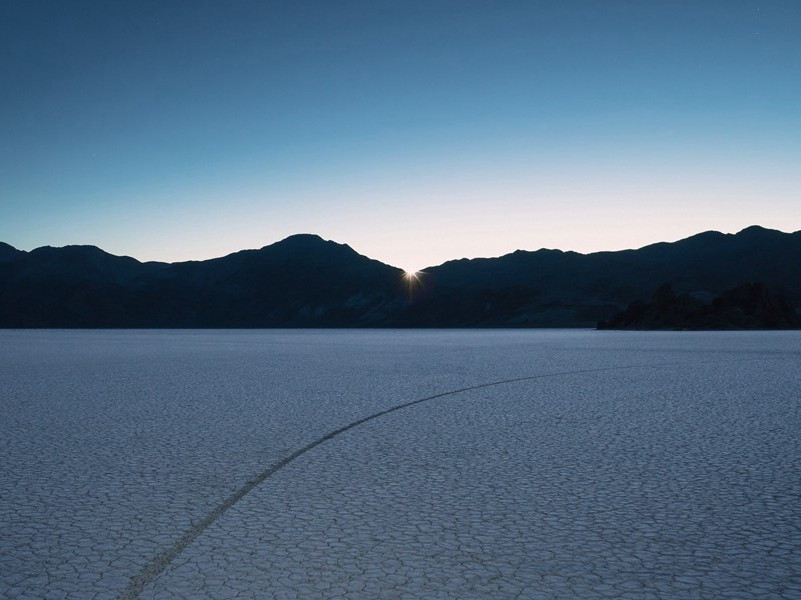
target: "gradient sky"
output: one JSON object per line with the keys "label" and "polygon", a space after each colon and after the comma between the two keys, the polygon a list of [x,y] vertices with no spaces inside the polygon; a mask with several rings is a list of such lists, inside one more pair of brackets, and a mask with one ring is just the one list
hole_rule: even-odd
{"label": "gradient sky", "polygon": [[801,229],[801,2],[677,1],[424,1],[96,2],[4,1],[0,10],[0,239],[25,250],[43,245],[90,244],[143,260],[201,259],[268,244],[294,233],[309,232],[349,244],[364,255],[413,270],[454,258],[498,255],[520,248],[552,247],[585,251],[633,247],[707,230],[736,231],[753,223],[792,232]]}

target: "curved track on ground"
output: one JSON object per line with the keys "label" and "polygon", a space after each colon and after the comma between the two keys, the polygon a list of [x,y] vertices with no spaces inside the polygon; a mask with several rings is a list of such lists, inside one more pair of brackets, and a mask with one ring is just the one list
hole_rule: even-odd
{"label": "curved track on ground", "polygon": [[732,361],[685,361],[638,364],[546,373],[489,382],[443,392],[396,405],[357,420],[324,434],[301,448],[271,465],[248,481],[189,529],[166,550],[154,557],[140,573],[132,577],[129,585],[119,598],[123,600],[134,600],[139,597],[144,588],[154,580],[200,535],[250,492],[285,467],[316,447],[348,431],[373,420],[397,411],[445,397],[479,389],[508,384],[562,376],[646,368],[655,368],[691,364],[723,362]]}

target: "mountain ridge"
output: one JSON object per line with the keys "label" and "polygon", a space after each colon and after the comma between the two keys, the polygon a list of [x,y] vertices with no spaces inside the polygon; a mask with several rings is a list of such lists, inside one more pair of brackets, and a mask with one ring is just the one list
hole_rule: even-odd
{"label": "mountain ridge", "polygon": [[[663,241],[655,242],[636,248],[624,248],[613,250],[600,250],[589,252],[543,247],[529,250],[525,249],[518,249],[496,256],[465,257],[449,259],[437,265],[430,265],[420,270],[446,265],[455,262],[493,260],[516,254],[524,254],[544,251],[585,256],[634,252],[660,246],[671,245],[709,235],[721,238],[738,236],[755,232],[777,233],[784,236],[801,234],[801,230],[786,232],[757,225],[750,225],[734,233],[727,233],[714,230],[703,231],[671,242]],[[40,246],[28,251],[20,249],[0,240],[0,260],[7,250],[17,253],[27,254],[42,249],[51,249],[80,248],[96,249],[108,255],[123,258],[130,258],[141,264],[161,264],[168,265],[203,262],[221,259],[243,252],[259,251],[295,239],[315,239],[319,241],[349,248],[358,254],[349,244],[328,240],[317,234],[311,233],[297,233],[257,248],[248,248],[234,251],[221,256],[202,259],[190,259],[172,262],[156,260],[141,260],[128,255],[118,255],[112,254],[93,244],[69,244],[62,246],[54,246],[50,245]],[[382,263],[392,266],[388,263]]]}
{"label": "mountain ridge", "polygon": [[0,242],[0,327],[500,327],[589,326],[626,308],[632,301],[648,299],[661,284],[671,283],[678,292],[714,296],[743,283],[759,281],[787,297],[796,307],[801,306],[801,231],[787,233],[753,225],[733,235],[709,230],[674,242],[659,242],[636,249],[583,253],[553,249],[519,250],[494,258],[455,259],[425,269],[419,280],[404,279],[402,270],[358,253],[352,247],[311,234],[296,234],[257,249],[248,249],[205,260],[167,263],[114,255],[92,245],[45,246],[25,252]]}

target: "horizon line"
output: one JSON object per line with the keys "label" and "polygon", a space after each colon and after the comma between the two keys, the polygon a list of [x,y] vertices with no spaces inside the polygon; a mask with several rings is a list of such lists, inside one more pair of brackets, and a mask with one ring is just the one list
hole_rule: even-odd
{"label": "horizon line", "polygon": [[302,232],[291,234],[257,248],[243,248],[221,255],[204,258],[172,261],[160,260],[141,260],[128,254],[114,254],[95,244],[66,244],[62,246],[53,246],[48,244],[27,250],[22,249],[2,240],[0,242],[18,252],[28,253],[47,248],[54,249],[77,248],[95,248],[106,254],[120,258],[128,258],[143,264],[166,264],[171,265],[216,260],[244,252],[258,251],[284,242],[292,238],[301,237],[314,237],[326,242],[348,247],[359,255],[405,272],[420,272],[427,269],[458,261],[487,260],[501,258],[519,252],[529,252],[552,251],[577,254],[585,256],[595,254],[610,253],[640,250],[655,245],[677,243],[698,236],[706,234],[718,234],[726,236],[734,236],[739,235],[748,230],[756,229],[790,235],[801,233],[801,230],[789,231],[765,227],[757,224],[753,224],[742,228],[735,232],[727,232],[713,229],[701,231],[671,241],[665,240],[654,241],[639,247],[630,247],[583,252],[558,248],[541,247],[536,249],[530,249],[518,248],[505,253],[492,256],[483,256],[452,258],[437,264],[428,265],[416,270],[408,270],[374,258],[355,249],[347,243],[325,238],[318,234],[310,232]]}

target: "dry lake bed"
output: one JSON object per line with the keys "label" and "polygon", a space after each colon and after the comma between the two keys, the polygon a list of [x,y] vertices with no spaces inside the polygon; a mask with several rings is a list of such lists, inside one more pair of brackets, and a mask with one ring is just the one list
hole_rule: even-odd
{"label": "dry lake bed", "polygon": [[797,332],[601,332],[581,330],[491,331],[1,331],[0,349],[0,597],[11,599],[330,599],[661,598],[801,599],[801,335]]}

